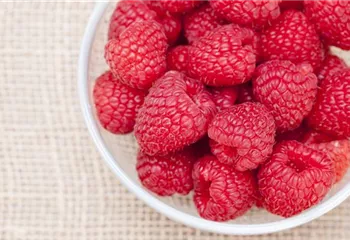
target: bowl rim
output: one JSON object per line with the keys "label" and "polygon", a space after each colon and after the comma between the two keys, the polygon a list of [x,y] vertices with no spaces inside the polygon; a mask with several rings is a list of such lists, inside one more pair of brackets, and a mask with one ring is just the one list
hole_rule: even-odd
{"label": "bowl rim", "polygon": [[107,148],[99,132],[99,129],[93,115],[93,111],[89,103],[88,75],[89,67],[89,61],[92,44],[94,40],[97,27],[109,3],[110,2],[100,2],[96,3],[85,30],[81,45],[79,57],[78,70],[78,91],[81,108],[86,125],[94,142],[104,161],[112,171],[129,191],[133,192],[138,198],[144,201],[147,205],[171,219],[182,224],[205,231],[216,233],[234,235],[254,235],[271,233],[285,230],[299,226],[317,218],[321,216],[334,208],[344,201],[350,194],[350,183],[348,183],[332,197],[307,210],[300,214],[292,217],[269,223],[255,224],[239,224],[220,222],[209,221],[199,217],[188,214],[174,208],[159,200],[147,191],[133,182],[117,163],[111,153]]}

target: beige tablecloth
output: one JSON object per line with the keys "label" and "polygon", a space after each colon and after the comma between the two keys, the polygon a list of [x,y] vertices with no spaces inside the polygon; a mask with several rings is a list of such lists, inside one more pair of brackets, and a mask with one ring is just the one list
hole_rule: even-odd
{"label": "beige tablecloth", "polygon": [[77,96],[77,63],[79,48],[85,25],[93,7],[93,3],[0,3],[0,184],[0,240],[94,240],[139,239],[149,240],[198,239],[285,239],[350,239],[350,199],[336,209],[317,220],[296,229],[276,234],[257,237],[233,237],[202,232],[174,222],[159,214],[144,204],[125,189],[105,165],[95,148],[83,122]]}

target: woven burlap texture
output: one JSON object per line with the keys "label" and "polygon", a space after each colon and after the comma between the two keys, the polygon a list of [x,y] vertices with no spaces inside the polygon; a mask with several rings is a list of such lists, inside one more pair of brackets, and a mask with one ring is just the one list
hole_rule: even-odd
{"label": "woven burlap texture", "polygon": [[0,8],[0,84],[0,233],[0,240],[94,240],[139,239],[147,240],[204,239],[285,239],[348,239],[350,235],[350,199],[336,209],[315,221],[295,229],[275,234],[253,237],[236,237],[212,234],[193,229],[172,221],[154,211],[127,191],[105,165],[97,151],[84,125],[77,97],[77,63],[80,45],[85,26],[93,7],[93,3],[1,3]]}

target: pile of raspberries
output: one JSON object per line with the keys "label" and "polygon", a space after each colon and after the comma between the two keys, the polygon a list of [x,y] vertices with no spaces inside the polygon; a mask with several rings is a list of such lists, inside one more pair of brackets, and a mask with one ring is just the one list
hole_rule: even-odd
{"label": "pile of raspberries", "polygon": [[193,191],[193,200],[200,216],[206,219],[226,222],[242,215],[255,205],[280,216],[290,217],[320,202],[327,194],[333,185],[342,179],[347,171],[350,161],[350,69],[344,61],[331,53],[330,46],[350,51],[350,2],[346,0],[293,1],[277,0],[210,0],[206,1],[190,0],[122,0],[117,4],[110,21],[107,42],[104,55],[110,70],[97,78],[93,93],[97,115],[102,126],[113,134],[126,134],[133,131],[139,147],[136,169],[142,185],[159,196],[185,195]]}

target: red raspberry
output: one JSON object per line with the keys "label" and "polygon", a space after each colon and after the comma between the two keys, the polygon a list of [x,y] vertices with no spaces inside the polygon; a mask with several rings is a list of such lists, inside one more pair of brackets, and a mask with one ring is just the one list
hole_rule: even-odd
{"label": "red raspberry", "polygon": [[266,209],[272,213],[285,217],[289,217],[297,214],[307,209],[321,201],[329,191],[334,181],[334,171],[332,161],[323,153],[313,149],[296,141],[284,141],[276,146],[270,160],[263,165],[259,171],[258,176],[259,191],[264,199],[264,205]]}
{"label": "red raspberry", "polygon": [[316,1],[305,1],[305,14],[309,17],[310,21],[314,23],[317,29],[321,34],[325,38],[329,44],[348,50],[350,50],[350,2],[347,0],[320,0]]}
{"label": "red raspberry", "polygon": [[186,73],[188,68],[188,63],[189,59],[188,58],[188,54],[189,46],[185,45],[180,45],[178,46],[177,46],[168,51],[167,58],[167,65],[169,70],[175,70]]}
{"label": "red raspberry", "polygon": [[237,103],[252,102],[254,101],[253,91],[252,87],[252,83],[251,81],[244,84],[238,86],[238,96]]}
{"label": "red raspberry", "polygon": [[203,85],[198,81],[188,78],[182,73],[174,71],[169,71],[162,77],[155,82],[154,86],[150,89],[142,107],[141,107],[137,116],[135,128],[135,136],[142,150],[149,155],[162,155],[179,150],[197,141],[206,134],[208,125],[216,111],[215,105],[211,99],[210,93],[206,91]]}
{"label": "red raspberry", "polygon": [[323,152],[328,155],[329,158],[333,161],[336,178],[335,182],[339,182],[343,177],[346,173],[349,167],[350,163],[350,141],[348,140],[340,140],[336,141],[328,142],[313,144],[309,145],[310,147]]}
{"label": "red raspberry", "polygon": [[330,142],[338,139],[336,139],[336,138],[327,134],[313,130],[308,130],[310,131],[306,132],[300,140],[302,142],[307,144],[322,143]]}
{"label": "red raspberry", "polygon": [[119,78],[123,83],[135,88],[144,89],[148,89],[156,79],[163,75],[166,70],[166,59],[167,41],[162,27],[154,21],[140,21],[134,23],[121,33],[118,39],[113,39],[108,42],[105,48],[105,58],[113,74]]}
{"label": "red raspberry", "polygon": [[140,90],[131,88],[119,82],[119,79],[115,78],[109,70],[97,78],[96,81],[93,92],[93,96],[96,109],[97,115],[102,126],[109,131],[116,134],[122,134],[131,132],[134,129],[136,114],[139,108],[143,104],[145,93]]}
{"label": "red raspberry", "polygon": [[133,23],[137,21],[148,20],[155,20],[157,17],[157,13],[149,9],[142,1],[138,0],[132,0],[134,1],[126,0],[121,0],[117,5],[111,17],[109,27],[108,35],[108,39],[113,39],[118,38],[121,32],[125,30],[129,26]]}
{"label": "red raspberry", "polygon": [[256,36],[252,30],[243,29],[236,25],[231,24],[223,26],[217,28],[204,37],[193,43],[189,50],[189,75],[200,80],[206,84],[212,86],[228,86],[243,83],[249,80],[255,68],[256,57],[253,48],[253,43],[255,36]]}
{"label": "red raspberry", "polygon": [[180,35],[182,27],[182,25],[181,20],[179,16],[175,16],[168,14],[166,14],[166,15],[160,18],[159,23],[161,23],[164,29],[164,32],[168,40],[169,45],[170,44],[174,44],[177,40]]}
{"label": "red raspberry", "polygon": [[165,11],[168,11],[174,13],[182,13],[187,12],[204,2],[205,1],[195,0],[159,0],[160,2],[160,4]]}
{"label": "red raspberry", "polygon": [[252,26],[255,28],[262,28],[280,15],[280,11],[279,4],[281,0],[248,0],[250,1],[242,0],[210,0],[210,3],[213,9],[220,15],[224,17],[229,21],[242,25]]}
{"label": "red raspberry", "polygon": [[236,101],[238,93],[237,88],[238,87],[225,87],[223,88],[210,88],[210,91],[213,97],[213,100],[216,105],[218,110],[223,110],[232,107]]}
{"label": "red raspberry", "polygon": [[328,77],[323,80],[318,91],[316,101],[308,118],[308,125],[314,129],[334,136],[346,138],[350,137],[350,74],[350,69],[336,73]]}
{"label": "red raspberry", "polygon": [[327,55],[320,67],[317,75],[319,80],[319,84],[326,78],[331,75],[337,72],[345,70],[347,67],[345,62],[341,59],[336,56],[332,55]]}
{"label": "red raspberry", "polygon": [[279,59],[284,60],[289,60],[296,64],[304,62],[310,63],[315,70],[319,66],[323,58],[323,54],[324,54],[321,42],[313,25],[311,24],[303,13],[295,10],[288,10],[281,14],[281,16],[273,23],[271,27],[267,29],[261,34],[262,54],[264,59],[267,60]]}
{"label": "red raspberry", "polygon": [[304,0],[282,0],[282,3],[281,1],[280,6],[281,10],[286,10],[290,9],[303,10],[303,4]]}
{"label": "red raspberry", "polygon": [[188,40],[189,43],[192,43],[199,38],[204,36],[214,29],[224,24],[225,22],[222,18],[218,17],[212,8],[211,8],[209,4],[206,4],[201,7],[185,15],[184,20],[184,27],[185,35]]}
{"label": "red raspberry", "polygon": [[260,65],[256,70],[253,80],[253,90],[255,99],[264,104],[267,108],[271,110],[276,122],[277,130],[281,132],[292,130],[298,127],[304,118],[310,112],[316,96],[317,90],[317,77],[312,72],[312,67],[308,64],[295,65],[289,61],[274,60]]}
{"label": "red raspberry", "polygon": [[243,103],[232,107],[218,113],[210,124],[208,130],[208,135],[212,140],[210,143],[212,153],[217,157],[220,162],[231,165],[232,166],[239,171],[244,171],[250,169],[255,169],[269,157],[273,150],[275,131],[275,125],[273,117],[265,106],[259,103]]}
{"label": "red raspberry", "polygon": [[194,192],[194,202],[200,216],[207,219],[217,221],[227,221],[238,217],[242,215],[251,208],[255,201],[256,185],[254,178],[251,172],[239,172],[228,166],[217,161],[215,157],[208,155],[196,162],[193,168]]}
{"label": "red raspberry", "polygon": [[137,158],[137,163],[136,167],[141,184],[151,191],[161,196],[169,196],[176,193],[184,195],[188,194],[193,188],[192,173],[193,165],[196,159],[192,149],[187,148],[181,151],[164,156],[150,156],[140,151],[139,152]]}

